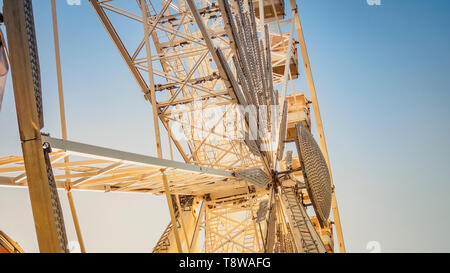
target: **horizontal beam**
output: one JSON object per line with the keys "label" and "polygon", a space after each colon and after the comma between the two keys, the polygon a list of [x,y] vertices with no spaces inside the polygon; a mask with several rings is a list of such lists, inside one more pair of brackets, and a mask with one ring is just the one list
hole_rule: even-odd
{"label": "horizontal beam", "polygon": [[220,176],[232,178],[233,174],[227,171],[198,166],[159,158],[120,151],[101,147],[64,140],[53,138],[46,136],[42,136],[42,141],[49,143],[52,148],[57,149],[66,150],[66,151],[83,155],[98,157],[115,161],[127,162],[139,165],[146,165],[163,169],[176,169],[182,171],[207,174],[215,176]]}
{"label": "horizontal beam", "polygon": [[[173,101],[166,101],[158,103],[158,108],[163,108],[169,106],[176,106],[182,104],[186,104],[200,101],[204,101],[213,98],[219,97],[221,96],[228,95],[228,91],[219,91],[221,92],[213,93],[208,93],[204,95],[199,95],[196,97],[191,96],[172,100]],[[168,111],[164,112],[167,113],[167,112]]]}

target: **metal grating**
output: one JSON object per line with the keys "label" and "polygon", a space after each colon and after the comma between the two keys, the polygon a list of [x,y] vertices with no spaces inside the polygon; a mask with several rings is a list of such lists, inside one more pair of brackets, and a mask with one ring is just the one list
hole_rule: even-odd
{"label": "metal grating", "polygon": [[283,105],[283,109],[280,126],[279,139],[277,154],[278,161],[283,159],[283,157],[287,132],[288,112],[288,104],[287,100],[285,100]]}
{"label": "metal grating", "polygon": [[47,172],[49,186],[50,190],[51,200],[53,210],[53,214],[55,219],[57,231],[58,238],[60,247],[63,252],[68,252],[68,242],[65,227],[61,204],[59,198],[56,183],[54,176],[52,167],[49,155],[51,152],[50,144],[46,143],[44,145],[44,154]]}
{"label": "metal grating", "polygon": [[261,156],[261,152],[260,151],[259,146],[255,140],[251,139],[248,133],[246,132],[244,132],[244,141],[248,148],[251,153],[257,156]]}
{"label": "metal grating", "polygon": [[31,0],[24,0],[24,12],[29,51],[31,68],[32,72],[32,77],[34,88],[36,101],[36,105],[40,124],[40,129],[44,128],[43,107],[42,100],[41,77],[39,59],[36,38],[33,10],[33,9]]}
{"label": "metal grating", "polygon": [[325,247],[319,235],[311,222],[309,217],[303,204],[299,202],[298,194],[291,188],[282,189],[281,199],[284,204],[286,208],[286,214],[289,221],[289,224],[298,253],[325,253],[326,251]]}
{"label": "metal grating", "polygon": [[267,186],[270,183],[271,179],[263,170],[259,168],[254,168],[256,169],[250,169],[238,171],[235,174],[236,177],[242,179],[262,188]]}
{"label": "metal grating", "polygon": [[322,226],[327,226],[327,221],[330,215],[332,193],[330,176],[327,164],[320,148],[310,132],[303,126],[302,122],[299,122],[296,127],[296,131],[295,140],[300,160],[304,167],[305,177],[306,175],[305,183],[311,200],[317,216]]}
{"label": "metal grating", "polygon": [[266,220],[266,217],[268,209],[268,201],[266,200],[264,201],[263,201],[259,204],[259,208],[257,212],[256,221],[258,223],[260,223]]}
{"label": "metal grating", "polygon": [[285,166],[287,170],[292,169],[293,152],[294,151],[287,151],[285,161]]}

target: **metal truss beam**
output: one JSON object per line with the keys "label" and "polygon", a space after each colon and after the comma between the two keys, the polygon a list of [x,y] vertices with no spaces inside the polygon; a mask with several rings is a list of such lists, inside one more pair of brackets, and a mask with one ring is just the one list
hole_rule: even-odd
{"label": "metal truss beam", "polygon": [[139,165],[146,165],[162,169],[171,168],[176,169],[180,171],[184,171],[198,173],[203,173],[216,176],[229,177],[229,178],[233,177],[232,173],[228,171],[220,170],[194,165],[148,156],[131,153],[85,144],[53,138],[46,136],[42,136],[42,141],[50,144],[52,148],[93,156],[109,159],[113,161],[133,163]]}

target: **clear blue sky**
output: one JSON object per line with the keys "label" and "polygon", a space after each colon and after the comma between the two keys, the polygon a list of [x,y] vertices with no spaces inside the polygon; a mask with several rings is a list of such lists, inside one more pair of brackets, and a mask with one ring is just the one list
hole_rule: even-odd
{"label": "clear blue sky", "polygon": [[[450,2],[442,0],[381,0],[382,6],[368,6],[365,0],[304,0],[298,2],[322,113],[348,251],[365,252],[368,241],[378,241],[385,252],[409,251],[450,251],[450,238],[448,234],[450,201],[449,165],[450,109]],[[58,0],[58,9],[69,139],[73,140],[145,154],[154,155],[152,113],[142,94],[87,0],[82,0],[82,6],[68,6],[64,1]],[[132,195],[120,196],[92,193],[77,193],[81,224],[86,234],[88,251],[150,251],[168,219],[165,212],[166,206],[162,199]],[[46,130],[56,137],[60,136],[50,5],[50,0],[39,0],[34,4],[41,64],[46,120]],[[29,251],[36,251],[28,198],[25,191],[0,189],[0,228],[8,232]],[[9,77],[0,119],[0,156],[20,153],[20,149],[11,82]],[[135,213],[130,215],[128,211],[112,215],[110,208],[119,202],[123,202]],[[125,237],[115,245],[105,245],[119,230],[126,230]],[[307,91],[306,82],[300,79],[296,84],[297,92]],[[142,30],[135,33],[126,33],[128,40],[136,39]],[[70,216],[66,213],[66,222],[71,226]],[[133,228],[124,224],[124,216]],[[70,237],[74,239],[73,229],[70,227]]]}

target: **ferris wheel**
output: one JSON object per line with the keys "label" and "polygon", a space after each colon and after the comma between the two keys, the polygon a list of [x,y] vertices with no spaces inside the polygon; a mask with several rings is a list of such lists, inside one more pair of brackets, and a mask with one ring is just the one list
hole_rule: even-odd
{"label": "ferris wheel", "polygon": [[[158,253],[324,253],[345,250],[338,208],[317,97],[296,1],[272,0],[164,0],[160,1],[138,0],[89,1],[104,28],[152,110],[157,158],[72,141],[67,138],[55,0],[52,5],[61,119],[62,140],[41,133],[44,123],[40,78],[40,68],[34,28],[34,18],[31,0],[4,0],[4,18],[7,31],[10,64],[12,73],[23,155],[0,158],[0,185],[29,187],[40,250],[44,252],[67,252],[67,238],[57,188],[64,188],[67,192],[81,250],[85,248],[71,191],[80,189],[110,192],[136,192],[166,196],[171,219],[152,252]],[[308,83],[309,95],[296,91],[295,81],[304,76]],[[140,34],[139,42],[126,37],[131,32]],[[163,158],[163,150],[169,151],[170,158]],[[300,75],[300,59],[306,75]],[[317,128],[318,141],[313,135],[313,128]],[[162,135],[169,137],[167,145],[162,140]],[[184,162],[173,160],[178,155]]]}

